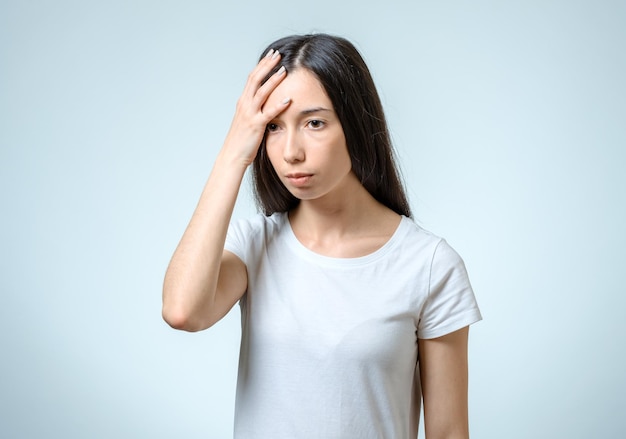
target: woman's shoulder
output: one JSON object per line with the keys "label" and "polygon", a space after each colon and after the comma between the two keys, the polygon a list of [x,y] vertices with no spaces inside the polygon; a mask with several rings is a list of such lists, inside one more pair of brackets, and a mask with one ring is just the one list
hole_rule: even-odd
{"label": "woman's shoulder", "polygon": [[403,216],[400,226],[402,232],[401,234],[402,240],[408,240],[413,243],[418,242],[422,244],[436,245],[444,239],[442,237],[425,228],[413,219],[405,216]]}
{"label": "woman's shoulder", "polygon": [[283,230],[286,220],[286,213],[276,213],[268,216],[261,214],[256,214],[248,217],[233,219],[230,223],[225,243],[225,249],[234,253],[245,261],[262,251],[263,247]]}
{"label": "woman's shoulder", "polygon": [[283,212],[279,212],[268,216],[260,213],[255,214],[248,217],[233,219],[230,224],[229,233],[248,237],[252,237],[277,233],[280,229],[284,227],[287,220],[287,214]]}
{"label": "woman's shoulder", "polygon": [[458,254],[443,237],[425,228],[412,219],[407,217],[403,217],[401,225],[403,232],[399,234],[398,239],[403,250],[415,255],[419,255],[431,261],[436,259],[445,263],[450,263],[454,264],[458,263],[462,260]]}

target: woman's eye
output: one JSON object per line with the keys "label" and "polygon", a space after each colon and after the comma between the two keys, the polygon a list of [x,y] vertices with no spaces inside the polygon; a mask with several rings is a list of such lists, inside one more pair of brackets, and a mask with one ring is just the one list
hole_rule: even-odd
{"label": "woman's eye", "polygon": [[273,123],[271,123],[267,125],[267,131],[269,132],[273,132],[277,130],[278,128],[277,124]]}
{"label": "woman's eye", "polygon": [[310,121],[309,122],[309,126],[312,128],[317,129],[323,127],[324,123],[323,121],[317,120],[312,120]]}

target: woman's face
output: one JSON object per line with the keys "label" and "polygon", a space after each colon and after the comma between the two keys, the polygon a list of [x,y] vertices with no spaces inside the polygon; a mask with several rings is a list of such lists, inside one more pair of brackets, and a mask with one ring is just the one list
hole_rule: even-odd
{"label": "woman's face", "polygon": [[340,195],[348,189],[347,182],[352,182],[357,179],[351,171],[351,164],[342,127],[330,100],[316,76],[307,69],[300,68],[288,73],[286,77],[270,95],[265,105],[273,106],[287,98],[291,99],[289,106],[267,125],[266,146],[267,154],[277,174],[287,189],[299,200],[312,200],[333,195]]}

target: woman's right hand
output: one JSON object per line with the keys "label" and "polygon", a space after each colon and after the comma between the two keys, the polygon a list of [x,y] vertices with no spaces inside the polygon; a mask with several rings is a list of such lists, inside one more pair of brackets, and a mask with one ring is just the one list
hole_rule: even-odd
{"label": "woman's right hand", "polygon": [[192,331],[208,328],[224,316],[247,290],[247,273],[245,264],[235,255],[224,250],[226,235],[245,170],[254,160],[265,132],[267,124],[290,105],[290,99],[280,99],[280,103],[266,107],[267,99],[286,76],[285,68],[280,69],[264,82],[265,77],[280,63],[280,54],[272,49],[250,73],[244,90],[237,104],[234,117],[223,147],[214,165],[193,215],[173,255],[165,276],[163,288],[163,317],[174,328]]}
{"label": "woman's right hand", "polygon": [[271,108],[266,108],[265,103],[270,95],[287,75],[284,65],[263,84],[263,80],[276,66],[280,60],[280,53],[272,49],[266,55],[249,74],[244,90],[237,103],[235,114],[225,141],[223,150],[233,159],[242,161],[245,166],[250,165],[254,160],[264,135],[267,124],[287,108],[290,102],[289,97],[285,96],[277,105]]}

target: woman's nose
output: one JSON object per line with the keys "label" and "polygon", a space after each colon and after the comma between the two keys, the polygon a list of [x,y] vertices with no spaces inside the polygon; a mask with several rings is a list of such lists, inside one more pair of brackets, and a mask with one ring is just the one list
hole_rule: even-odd
{"label": "woman's nose", "polygon": [[305,157],[303,148],[301,142],[297,133],[293,132],[288,134],[286,140],[283,151],[283,157],[286,163],[290,163],[299,162],[303,161]]}

